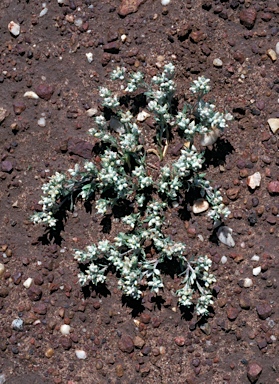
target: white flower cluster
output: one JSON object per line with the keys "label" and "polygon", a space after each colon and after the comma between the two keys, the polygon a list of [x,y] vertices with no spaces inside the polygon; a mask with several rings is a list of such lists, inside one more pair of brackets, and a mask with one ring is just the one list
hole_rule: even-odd
{"label": "white flower cluster", "polygon": [[193,85],[190,87],[190,91],[195,94],[197,93],[201,93],[203,95],[209,92],[210,90],[210,85],[209,87],[210,80],[202,76],[200,77],[198,77],[198,79],[193,81]]}
{"label": "white flower cluster", "polygon": [[188,307],[193,304],[193,300],[194,290],[193,288],[195,284],[201,294],[197,300],[196,307],[197,314],[201,316],[209,314],[208,307],[213,304],[213,297],[209,289],[209,286],[216,281],[215,277],[207,272],[211,266],[212,262],[207,256],[200,256],[194,263],[196,268],[194,268],[187,262],[188,265],[185,272],[185,277],[182,282],[184,286],[176,292],[180,305]]}
{"label": "white flower cluster", "polygon": [[[158,156],[164,157],[168,147],[171,128],[175,127],[183,132],[183,138],[186,142],[177,160],[173,162],[168,161],[161,167],[159,177],[154,178],[149,170],[146,160],[148,150],[142,143],[140,130],[131,111],[121,107],[118,97],[105,87],[100,87],[99,91],[105,107],[111,110],[110,120],[102,115],[95,117],[95,126],[89,130],[90,134],[98,138],[100,142],[97,165],[92,161],[86,161],[83,166],[77,164],[68,171],[70,178],[58,172],[50,178],[49,182],[43,185],[42,212],[35,213],[32,218],[35,223],[42,222],[54,228],[57,220],[55,214],[61,201],[67,200],[74,207],[76,196],[86,201],[95,200],[95,207],[99,215],[114,214],[113,207],[126,205],[128,212],[123,210],[121,221],[130,228],[125,233],[120,232],[111,242],[105,239],[87,247],[83,250],[75,250],[74,258],[83,265],[82,272],[78,275],[81,286],[91,282],[96,285],[105,282],[108,271],[115,270],[119,276],[119,287],[124,294],[140,300],[142,293],[142,286],[148,286],[150,290],[158,294],[163,285],[160,269],[164,262],[175,259],[179,261],[181,275],[185,275],[182,282],[183,287],[176,292],[181,306],[190,306],[195,302],[198,315],[207,315],[209,306],[213,303],[210,287],[216,278],[209,272],[211,261],[208,257],[199,257],[196,261],[188,262],[186,258],[186,245],[164,235],[165,211],[171,208],[173,203],[177,203],[189,188],[199,188],[202,197],[206,197],[212,208],[208,215],[216,222],[221,217],[228,217],[229,211],[223,203],[221,193],[213,190],[201,171],[204,161],[204,154],[199,152],[194,144],[194,136],[207,134],[215,128],[222,130],[226,125],[227,116],[215,111],[215,105],[202,101],[202,96],[210,90],[208,79],[201,77],[196,80],[190,89],[199,98],[193,107],[185,107],[182,112],[173,112],[174,76],[174,66],[170,63],[164,66],[162,73],[152,78],[150,87],[146,93],[148,107],[157,123]],[[145,83],[141,71],[131,75],[124,92],[132,92]],[[125,81],[126,69],[118,67],[111,73],[111,79]]]}

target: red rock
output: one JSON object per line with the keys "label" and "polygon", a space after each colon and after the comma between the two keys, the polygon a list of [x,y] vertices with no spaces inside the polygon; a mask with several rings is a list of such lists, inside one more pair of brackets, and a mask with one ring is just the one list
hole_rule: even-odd
{"label": "red rock", "polygon": [[240,188],[238,187],[235,187],[228,189],[226,192],[227,197],[231,200],[237,200],[239,196],[240,192]]}
{"label": "red rock", "polygon": [[70,154],[76,155],[86,159],[90,159],[92,156],[93,146],[94,145],[90,143],[83,140],[75,139],[70,139],[68,143],[68,149]]}
{"label": "red rock", "polygon": [[192,31],[190,35],[190,39],[195,43],[197,43],[206,39],[207,37],[207,35],[202,31]]}
{"label": "red rock", "polygon": [[185,339],[186,338],[179,336],[174,339],[174,340],[176,344],[177,345],[181,347],[185,345]]}
{"label": "red rock", "polygon": [[140,5],[144,3],[147,0],[122,0],[118,10],[118,14],[123,17],[127,16],[129,14],[137,12],[138,9]]}
{"label": "red rock", "polygon": [[253,8],[251,7],[247,9],[242,9],[239,14],[240,22],[248,29],[252,29],[255,23],[257,16],[257,11]]}
{"label": "red rock", "polygon": [[151,318],[151,317],[150,315],[146,313],[142,313],[140,316],[140,321],[145,324],[148,324],[150,322]]}
{"label": "red rock", "polygon": [[247,374],[248,378],[251,383],[255,383],[258,379],[262,371],[262,367],[258,364],[254,362],[249,364],[247,370]]}
{"label": "red rock", "polygon": [[260,319],[264,320],[269,317],[272,313],[272,307],[267,303],[262,303],[258,305],[257,304],[256,308],[258,315]]}
{"label": "red rock", "polygon": [[279,181],[277,180],[269,182],[267,188],[269,193],[272,194],[278,194],[279,192]]}
{"label": "red rock", "polygon": [[54,89],[52,85],[45,84],[41,84],[36,87],[35,91],[40,98],[45,100],[48,101],[52,96],[54,92]]}
{"label": "red rock", "polygon": [[113,41],[109,43],[108,43],[103,46],[103,49],[105,52],[112,53],[114,54],[119,52],[120,46],[120,42],[118,41]]}
{"label": "red rock", "polygon": [[45,315],[47,312],[47,306],[43,303],[36,303],[33,308],[33,311],[36,313],[41,315]]}
{"label": "red rock", "polygon": [[42,295],[42,290],[38,287],[39,286],[33,285],[27,290],[27,294],[30,300],[33,301],[38,301],[40,300]]}
{"label": "red rock", "polygon": [[11,162],[7,160],[5,160],[1,162],[1,168],[2,172],[9,173],[11,173],[13,170],[13,166]]}
{"label": "red rock", "polygon": [[133,352],[134,348],[134,344],[132,339],[131,337],[127,335],[123,335],[118,343],[118,346],[121,351],[126,353],[130,353]]}
{"label": "red rock", "polygon": [[66,336],[61,336],[63,337],[60,337],[59,341],[60,345],[64,348],[62,349],[69,350],[72,346],[72,342],[70,338]]}
{"label": "red rock", "polygon": [[233,321],[238,317],[239,311],[238,309],[233,307],[229,307],[227,311],[227,316],[229,320]]}
{"label": "red rock", "polygon": [[20,115],[26,108],[26,106],[23,102],[19,101],[15,101],[17,102],[14,102],[13,107],[14,112],[16,115]]}

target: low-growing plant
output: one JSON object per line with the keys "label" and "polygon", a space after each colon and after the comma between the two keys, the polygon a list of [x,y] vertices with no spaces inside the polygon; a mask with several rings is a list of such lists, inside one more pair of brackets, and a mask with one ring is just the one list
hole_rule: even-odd
{"label": "low-growing plant", "polygon": [[[176,292],[179,305],[188,307],[195,304],[197,315],[207,315],[209,307],[213,302],[210,286],[216,279],[209,271],[212,261],[206,256],[199,256],[191,261],[187,259],[186,244],[174,240],[164,234],[165,211],[179,205],[182,197],[192,188],[200,191],[200,196],[208,201],[211,207],[208,215],[215,222],[228,216],[230,210],[223,204],[221,193],[213,189],[202,170],[205,159],[203,152],[198,150],[195,141],[197,136],[212,144],[227,125],[225,115],[215,111],[215,106],[205,101],[203,96],[210,91],[209,80],[201,76],[191,85],[190,92],[197,98],[193,105],[185,105],[182,111],[177,111],[174,101],[174,64],[168,63],[160,74],[153,77],[149,85],[145,83],[143,74],[140,72],[132,73],[126,81],[126,68],[118,68],[111,73],[111,79],[121,81],[117,95],[105,87],[100,87],[99,92],[102,99],[103,113],[95,117],[95,126],[88,131],[98,140],[98,162],[86,161],[83,166],[77,164],[66,173],[56,173],[50,177],[48,182],[42,186],[43,194],[41,201],[42,210],[32,216],[33,223],[42,223],[51,228],[55,228],[60,210],[65,201],[71,201],[71,210],[78,199],[88,202],[94,202],[97,213],[101,217],[111,214],[117,207],[125,205],[121,219],[124,227],[128,226],[128,230],[121,232],[111,241],[105,238],[81,250],[74,250],[74,257],[83,267],[78,276],[80,284],[84,286],[90,283],[97,285],[105,282],[109,270],[115,271],[119,279],[118,285],[124,294],[135,299],[140,299],[146,287],[157,294],[164,286],[162,275],[162,268],[167,261],[175,261],[179,266],[179,274],[181,278],[181,286]],[[153,117],[156,130],[156,148],[151,144],[145,144],[139,125],[146,128],[144,120],[149,115]],[[176,161],[165,161],[169,143],[174,132],[178,133],[183,144],[180,155]],[[148,168],[147,157],[152,150],[160,159],[159,177],[154,177]],[[147,109],[144,118],[139,119],[139,109],[135,109],[136,97],[143,94],[142,88],[146,90],[144,94]]]}

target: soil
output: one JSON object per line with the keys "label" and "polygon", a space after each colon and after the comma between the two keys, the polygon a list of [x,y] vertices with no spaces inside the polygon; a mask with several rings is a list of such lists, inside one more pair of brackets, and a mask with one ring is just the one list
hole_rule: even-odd
{"label": "soil", "polygon": [[[44,7],[42,1],[2,0],[0,4],[0,62],[1,152],[0,193],[1,201],[0,263],[6,268],[0,279],[0,383],[68,383],[149,383],[228,384],[256,382],[266,384],[279,383],[278,339],[279,335],[278,274],[279,177],[278,134],[272,132],[267,122],[270,117],[278,118],[279,78],[278,61],[272,55],[279,40],[279,2],[275,0],[172,0],[164,7],[159,0],[83,0],[45,1],[46,13],[39,16]],[[124,65],[129,71],[142,70],[148,78],[169,62],[176,66],[177,95],[183,98],[193,80],[201,74],[211,79],[211,96],[218,109],[230,111],[234,119],[214,147],[207,150],[207,176],[220,190],[232,213],[224,224],[233,229],[234,249],[217,242],[212,224],[204,214],[197,216],[191,213],[184,221],[177,220],[177,212],[167,217],[169,228],[183,238],[189,248],[189,254],[206,254],[213,260],[213,270],[218,282],[214,286],[214,305],[208,319],[199,319],[192,313],[180,313],[174,293],[179,283],[178,277],[165,276],[165,288],[160,297],[146,292],[140,307],[123,298],[114,275],[109,276],[105,289],[82,290],[77,282],[78,266],[72,255],[73,248],[82,248],[104,236],[99,218],[79,205],[68,217],[60,238],[49,238],[42,226],[31,224],[30,218],[40,199],[42,185],[53,172],[66,170],[91,155],[89,143],[94,144],[87,132],[94,122],[86,110],[101,107],[97,89],[101,85],[110,86],[109,73],[118,65]],[[253,190],[247,186],[247,178],[256,172],[261,174],[261,185]],[[11,20],[20,25],[20,34],[16,37],[7,29]],[[61,335],[60,328],[63,323],[71,326],[70,335]],[[23,321],[23,329],[13,329],[12,322],[15,318]],[[39,99],[23,97],[28,90],[39,94]],[[86,351],[87,359],[78,359],[76,350]],[[175,143],[170,143],[169,153],[175,160]],[[30,277],[34,279],[30,289],[22,284]],[[253,276],[253,268],[259,266],[260,274]],[[93,60],[90,64],[85,53],[92,53]]]}

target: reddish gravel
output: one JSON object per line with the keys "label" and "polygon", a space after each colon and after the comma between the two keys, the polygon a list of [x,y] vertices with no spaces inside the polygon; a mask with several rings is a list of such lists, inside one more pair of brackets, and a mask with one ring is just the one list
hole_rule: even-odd
{"label": "reddish gravel", "polygon": [[[169,6],[162,6],[160,0],[82,0],[46,1],[47,13],[39,17],[43,9],[43,1],[23,1],[2,0],[0,4],[0,129],[1,133],[0,186],[1,229],[0,238],[0,383],[11,384],[144,383],[233,384],[260,383],[271,384],[279,382],[278,344],[279,332],[278,280],[279,272],[279,199],[279,147],[278,132],[273,134],[266,120],[278,117],[279,82],[278,59],[274,60],[275,47],[279,40],[279,0],[171,0]],[[174,294],[180,279],[164,276],[165,288],[160,298],[147,292],[140,306],[133,306],[122,298],[114,275],[108,276],[107,286],[97,290],[82,290],[77,282],[78,266],[72,255],[73,248],[80,248],[103,237],[102,226],[94,211],[88,212],[80,205],[68,216],[59,238],[48,239],[44,228],[32,224],[29,219],[34,210],[38,208],[42,185],[53,172],[66,170],[91,157],[95,141],[86,134],[92,123],[90,108],[99,108],[98,86],[111,85],[108,74],[118,65],[124,65],[130,71],[140,69],[149,78],[170,60],[176,67],[177,94],[182,101],[193,79],[202,74],[211,79],[212,91],[210,96],[219,109],[229,111],[235,117],[214,148],[206,150],[208,178],[220,189],[232,213],[225,224],[233,230],[234,249],[217,242],[213,226],[204,213],[196,216],[190,212],[188,219],[181,223],[177,212],[168,213],[166,232],[189,245],[189,255],[206,254],[213,260],[213,271],[217,279],[214,289],[215,299],[213,310],[208,319],[200,320],[190,313],[181,314]],[[260,185],[252,189],[246,180],[258,171],[261,177]],[[173,161],[179,154],[181,143],[172,142],[168,150]],[[11,21],[21,26],[19,36],[13,36],[7,27]],[[23,330],[11,328],[14,319],[23,319]],[[60,328],[62,324],[70,325],[70,333],[62,335]],[[119,228],[114,223],[107,237],[114,237]],[[34,91],[40,98],[23,97],[26,91]],[[78,359],[76,351],[86,351],[86,359]],[[23,285],[29,277],[34,280],[28,289]],[[252,275],[255,267],[261,267],[259,275]],[[92,53],[92,63],[88,62],[86,53]]]}

